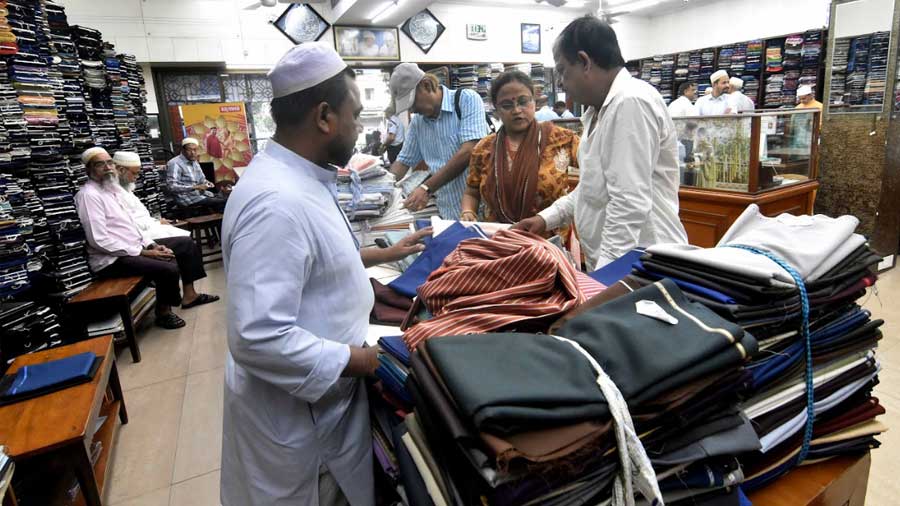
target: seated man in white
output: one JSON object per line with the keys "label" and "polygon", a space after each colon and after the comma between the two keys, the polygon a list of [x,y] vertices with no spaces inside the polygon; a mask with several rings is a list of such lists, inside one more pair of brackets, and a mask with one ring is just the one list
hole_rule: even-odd
{"label": "seated man in white", "polygon": [[134,195],[135,183],[141,172],[141,161],[138,155],[131,152],[119,151],[114,154],[113,160],[116,166],[119,184],[125,191],[123,202],[138,228],[144,236],[152,240],[170,237],[186,237],[191,235],[188,231],[172,226],[168,220],[154,218],[136,195]]}

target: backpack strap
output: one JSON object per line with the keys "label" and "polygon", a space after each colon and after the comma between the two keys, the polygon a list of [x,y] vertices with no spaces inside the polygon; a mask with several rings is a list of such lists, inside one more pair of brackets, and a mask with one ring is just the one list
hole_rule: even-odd
{"label": "backpack strap", "polygon": [[461,109],[460,102],[461,96],[463,92],[463,89],[459,89],[455,91],[454,98],[454,109],[458,120],[461,120]]}

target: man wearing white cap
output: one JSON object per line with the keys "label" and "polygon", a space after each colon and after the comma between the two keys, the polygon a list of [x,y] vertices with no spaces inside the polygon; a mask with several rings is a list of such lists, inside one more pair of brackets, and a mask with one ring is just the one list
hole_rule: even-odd
{"label": "man wearing white cap", "polygon": [[[218,296],[196,293],[193,282],[206,276],[199,250],[191,239],[184,237],[173,237],[155,240],[142,233],[127,210],[125,190],[119,185],[115,162],[103,148],[91,148],[82,153],[82,160],[88,172],[89,178],[76,195],[75,199],[79,217],[85,232],[91,270],[99,277],[147,276],[156,286],[156,325],[168,329],[184,328],[185,322],[171,311],[172,305],[186,308],[217,301]],[[184,285],[184,298],[179,287],[179,277]]]}
{"label": "man wearing white cap", "polygon": [[729,99],[728,90],[730,85],[728,73],[724,70],[719,70],[711,75],[710,79],[712,92],[697,100],[696,106],[700,115],[702,116],[731,114],[735,112]]}
{"label": "man wearing white cap", "polygon": [[426,206],[431,195],[435,195],[440,216],[446,219],[457,219],[461,213],[461,202],[466,186],[466,173],[472,149],[479,140],[487,135],[488,127],[485,117],[483,99],[473,90],[451,90],[441,84],[434,75],[426,74],[415,63],[403,63],[394,68],[389,86],[396,113],[401,114],[408,110],[417,114],[409,124],[404,145],[397,159],[391,166],[391,171],[401,179],[409,169],[424,160],[431,174],[422,184],[411,193],[404,203],[407,209],[418,211]]}
{"label": "man wearing white cap", "polygon": [[362,377],[373,374],[378,365],[377,347],[363,348],[374,298],[365,266],[396,260],[423,248],[416,243],[427,231],[415,234],[388,249],[359,248],[348,221],[339,208],[336,195],[336,168],[348,162],[361,129],[359,116],[363,109],[354,74],[327,43],[306,43],[291,48],[268,74],[273,92],[271,114],[277,128],[273,137],[254,159],[230,197],[223,221],[223,252],[229,296],[221,480],[222,506],[271,505],[337,505],[370,506],[374,504],[372,445],[367,398]]}
{"label": "man wearing white cap", "polygon": [[821,126],[822,118],[823,104],[815,99],[815,96],[811,87],[807,85],[803,85],[798,88],[797,95],[799,102],[795,109],[817,109],[820,113],[819,122]]}
{"label": "man wearing white cap", "polygon": [[362,38],[363,42],[359,48],[359,56],[375,57],[379,56],[380,46],[377,44],[375,34],[369,30],[362,31]]}
{"label": "man wearing white cap", "polygon": [[752,99],[751,99],[742,92],[744,82],[742,79],[735,77],[731,77],[729,83],[730,83],[729,90],[730,88],[729,99],[731,102],[732,111],[736,113],[751,112],[755,110],[755,104]]}
{"label": "man wearing white cap", "polygon": [[169,192],[174,195],[176,203],[182,207],[207,207],[219,212],[223,211],[226,200],[222,197],[218,197],[208,190],[215,186],[206,179],[198,161],[197,162],[199,143],[197,139],[189,137],[182,140],[181,154],[168,161],[167,168],[166,186]]}
{"label": "man wearing white cap", "polygon": [[153,240],[171,237],[190,237],[189,231],[173,226],[166,220],[153,218],[146,207],[134,193],[135,183],[141,172],[141,161],[139,156],[135,153],[123,151],[114,152],[113,160],[116,165],[120,185],[124,190],[124,203],[139,230],[146,236]]}

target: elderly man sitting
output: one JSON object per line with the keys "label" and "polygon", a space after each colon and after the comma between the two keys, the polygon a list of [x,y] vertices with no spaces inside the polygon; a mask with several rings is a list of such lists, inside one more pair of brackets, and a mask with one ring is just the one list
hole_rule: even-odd
{"label": "elderly man sitting", "polygon": [[123,151],[117,151],[112,158],[116,166],[120,186],[125,190],[123,203],[140,231],[152,240],[174,237],[190,237],[190,232],[173,226],[166,220],[152,217],[146,207],[134,193],[135,183],[141,172],[141,160],[137,154]]}
{"label": "elderly man sitting", "polygon": [[[186,323],[171,310],[172,306],[181,305],[182,309],[217,301],[217,296],[197,293],[193,285],[195,281],[206,276],[200,251],[192,240],[183,236],[154,240],[142,234],[127,210],[126,193],[119,184],[114,161],[103,148],[96,147],[86,150],[81,156],[90,178],[75,196],[78,214],[86,235],[90,269],[99,277],[118,277],[140,275],[148,276],[156,285],[156,324],[164,328],[171,329],[183,327]],[[184,284],[184,298],[179,287],[179,276]]]}
{"label": "elderly man sitting", "polygon": [[173,195],[178,206],[183,207],[209,207],[221,213],[224,209],[226,198],[216,196],[209,190],[215,187],[212,182],[207,181],[198,161],[198,153],[199,143],[196,139],[188,137],[183,140],[181,154],[168,161],[166,183],[168,191]]}

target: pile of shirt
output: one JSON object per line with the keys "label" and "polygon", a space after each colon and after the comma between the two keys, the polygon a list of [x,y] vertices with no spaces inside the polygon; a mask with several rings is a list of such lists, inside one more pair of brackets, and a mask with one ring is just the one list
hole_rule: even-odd
{"label": "pile of shirt", "polygon": [[15,302],[11,303],[0,303],[0,363],[8,365],[19,355],[39,351],[62,344],[62,330],[58,314],[46,306],[40,305],[34,302]]}
{"label": "pile of shirt", "polygon": [[[756,347],[754,338],[701,305],[689,302],[672,282],[665,281],[636,291],[611,293],[607,302],[570,319],[552,335],[509,332],[435,336],[425,341],[411,354],[404,353],[393,338],[382,340],[394,370],[406,375],[405,388],[413,408],[400,425],[391,428],[396,445],[386,451],[395,457],[398,481],[412,504],[590,504],[606,502],[620,485],[628,492],[670,502],[690,498],[733,497],[744,476],[734,455],[760,447],[750,424],[737,409],[737,389],[746,376],[740,366]],[[648,306],[661,314],[641,310]]]}
{"label": "pile of shirt", "polygon": [[31,255],[27,239],[32,235],[33,221],[30,217],[30,213],[25,205],[23,192],[11,175],[0,173],[0,300],[9,300],[29,289],[30,285],[28,270],[28,262]]}
{"label": "pile of shirt", "polygon": [[[833,456],[862,454],[880,445],[874,437],[886,428],[874,418],[885,411],[872,395],[879,367],[873,351],[881,337],[881,320],[875,320],[855,303],[876,280],[873,268],[881,259],[869,250],[865,238],[854,232],[859,220],[849,216],[838,217],[781,215],[775,218],[763,217],[756,206],[751,204],[714,248],[705,249],[691,246],[663,245],[651,246],[634,266],[632,277],[643,285],[665,278],[679,285],[689,299],[700,303],[752,333],[758,339],[760,352],[746,368],[751,373],[742,407],[760,439],[761,449],[740,456],[747,480],[743,488],[750,490],[765,486],[799,464],[816,462]],[[749,246],[775,255],[792,268],[793,274],[767,256],[739,246]],[[804,306],[809,308],[809,350],[801,328]],[[804,441],[809,410],[814,416],[809,439]],[[794,275],[804,281],[806,298],[798,290]],[[811,371],[807,371],[806,353],[812,354]],[[811,383],[815,394],[809,398],[807,382]],[[798,463],[798,455],[805,449],[805,459]]]}
{"label": "pile of shirt", "polygon": [[395,188],[395,177],[386,170],[382,158],[363,154],[355,154],[345,167],[338,170],[337,197],[340,206],[350,221],[356,221],[380,217],[384,215],[390,205]]}
{"label": "pile of shirt", "polygon": [[829,103],[833,104],[838,103],[846,103],[846,78],[851,39],[849,38],[835,39],[835,45],[833,54],[831,71],[832,75],[831,79]]}
{"label": "pile of shirt", "polygon": [[867,105],[880,105],[884,103],[884,97],[886,89],[888,58],[890,39],[890,32],[877,32],[872,35],[869,48],[869,64],[864,91],[863,103]]}
{"label": "pile of shirt", "polygon": [[821,58],[822,39],[823,33],[819,30],[814,31],[808,31],[803,34],[802,59],[802,66],[801,75],[799,82],[799,86],[810,86],[814,91],[817,89],[819,69]]}

